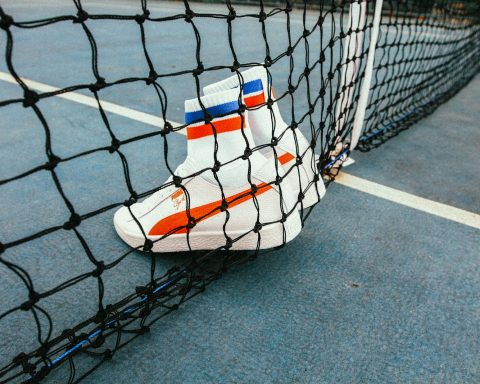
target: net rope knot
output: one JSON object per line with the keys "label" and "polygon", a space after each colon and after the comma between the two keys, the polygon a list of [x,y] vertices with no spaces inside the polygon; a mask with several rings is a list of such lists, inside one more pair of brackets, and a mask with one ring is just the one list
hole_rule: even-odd
{"label": "net rope knot", "polygon": [[220,208],[221,212],[224,212],[228,210],[228,202],[226,200],[222,200],[222,202]]}
{"label": "net rope knot", "polygon": [[195,14],[191,9],[187,9],[185,13],[185,21],[189,23],[191,23],[193,18],[195,15]]}
{"label": "net rope knot", "polygon": [[113,356],[112,350],[108,349],[103,352],[103,356],[104,360],[111,360]]}
{"label": "net rope knot", "polygon": [[89,14],[85,11],[82,9],[77,12],[76,16],[73,21],[73,23],[83,23],[89,18]]}
{"label": "net rope knot", "polygon": [[196,76],[197,76],[203,73],[204,71],[204,66],[202,62],[199,62],[197,68],[196,67],[193,71],[193,75]]}
{"label": "net rope knot", "polygon": [[123,205],[127,207],[131,206],[132,204],[136,203],[137,199],[135,197],[131,196],[130,198],[129,196],[129,199],[124,201]]}
{"label": "net rope knot", "polygon": [[106,340],[105,336],[101,333],[92,341],[90,341],[90,345],[95,348],[99,348],[100,347],[104,344]]}
{"label": "net rope knot", "polygon": [[197,222],[195,218],[193,217],[189,217],[188,222],[186,226],[186,227],[188,230],[192,229],[196,226]]}
{"label": "net rope knot", "polygon": [[70,230],[75,228],[80,225],[81,221],[81,217],[77,214],[76,213],[72,213],[69,220],[63,224],[63,228],[67,230]]}
{"label": "net rope knot", "polygon": [[136,286],[135,289],[136,294],[141,295],[147,295],[150,291],[148,287],[144,286]]}
{"label": "net rope knot", "polygon": [[46,366],[42,366],[40,370],[36,373],[30,382],[33,383],[38,383],[42,381],[48,374],[50,372],[50,368],[49,367],[45,365]]}
{"label": "net rope knot", "polygon": [[26,89],[24,93],[24,95],[23,106],[26,108],[31,107],[36,104],[39,100],[40,99],[38,94],[36,92],[29,89]]}
{"label": "net rope knot", "polygon": [[100,277],[102,273],[103,273],[105,269],[105,265],[103,261],[100,261],[96,263],[96,269],[90,274],[94,277]]}
{"label": "net rope knot", "polygon": [[173,182],[175,186],[175,187],[180,188],[181,186],[182,178],[180,176],[174,175],[173,178]]}
{"label": "net rope knot", "polygon": [[171,123],[167,121],[166,121],[164,125],[162,132],[161,130],[162,135],[165,135],[173,131],[173,127]]}
{"label": "net rope knot", "polygon": [[236,11],[234,9],[230,9],[229,13],[227,17],[227,21],[230,22],[236,18]]}
{"label": "net rope knot", "polygon": [[4,30],[6,30],[10,28],[10,27],[14,22],[13,18],[10,16],[2,12],[1,14],[0,21],[0,28]]}
{"label": "net rope knot", "polygon": [[75,336],[75,334],[73,330],[69,328],[67,328],[62,331],[62,336],[66,337],[64,338],[73,339]]}
{"label": "net rope knot", "polygon": [[89,90],[94,93],[95,92],[99,91],[107,85],[105,79],[102,77],[98,77],[96,83],[95,83],[89,85]]}
{"label": "net rope knot", "polygon": [[250,148],[246,148],[242,157],[243,160],[247,160],[252,154],[253,153],[251,149]]}
{"label": "net rope knot", "polygon": [[153,84],[157,79],[158,78],[158,74],[153,70],[151,70],[147,79],[146,80],[146,84],[149,85]]}
{"label": "net rope knot", "polygon": [[139,23],[139,25],[144,23],[148,16],[144,14],[137,14],[134,18],[137,23],[138,25]]}
{"label": "net rope knot", "polygon": [[29,310],[40,300],[40,296],[37,292],[33,291],[32,290],[29,294],[29,300],[26,301],[20,305],[20,309],[24,311],[28,311]]}
{"label": "net rope knot", "polygon": [[16,364],[23,364],[28,358],[28,356],[23,352],[20,353],[12,359],[12,362]]}
{"label": "net rope knot", "polygon": [[115,138],[113,139],[112,139],[110,148],[109,149],[109,153],[113,153],[118,150],[121,144],[119,140]]}
{"label": "net rope knot", "polygon": [[146,239],[143,246],[143,250],[146,252],[148,252],[152,250],[154,244],[152,240],[148,239]]}
{"label": "net rope knot", "polygon": [[209,124],[213,119],[213,116],[206,111],[204,115],[204,122],[205,124]]}

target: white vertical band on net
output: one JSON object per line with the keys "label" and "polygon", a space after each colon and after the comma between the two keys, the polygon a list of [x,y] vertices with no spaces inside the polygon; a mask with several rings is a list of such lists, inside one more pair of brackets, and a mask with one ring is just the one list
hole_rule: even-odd
{"label": "white vertical band on net", "polygon": [[377,0],[375,4],[375,9],[372,29],[369,44],[370,44],[364,78],[361,86],[359,99],[356,110],[352,132],[350,150],[355,149],[361,136],[370,89],[377,43],[380,26],[382,8],[383,6],[383,0]]}
{"label": "white vertical band on net", "polygon": [[348,29],[351,33],[347,35],[346,42],[343,48],[342,63],[347,63],[342,67],[341,80],[339,87],[341,91],[344,87],[347,91],[336,105],[335,117],[335,135],[337,136],[341,130],[344,124],[348,114],[341,114],[351,106],[354,93],[354,88],[348,86],[354,83],[357,77],[361,62],[360,59],[363,47],[363,38],[366,19],[367,7],[367,3],[363,1],[361,2],[355,2],[350,4]]}

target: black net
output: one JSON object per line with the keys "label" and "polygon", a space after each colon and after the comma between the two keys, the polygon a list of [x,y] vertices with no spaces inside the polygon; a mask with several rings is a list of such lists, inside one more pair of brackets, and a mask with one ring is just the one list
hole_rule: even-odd
{"label": "black net", "polygon": [[359,142],[359,150],[367,150],[376,147],[432,112],[466,85],[479,71],[480,41],[480,7],[478,2],[438,1],[385,1],[379,36],[376,49],[373,78],[363,134]]}
{"label": "black net", "polygon": [[[3,160],[0,181],[5,208],[1,222],[12,223],[1,230],[2,305],[1,382],[36,382],[53,377],[54,382],[78,382],[112,357],[117,350],[149,331],[152,325],[203,290],[228,269],[288,243],[299,231],[348,155],[373,24],[373,2],[353,1],[285,2],[244,7],[226,2],[219,5],[134,1],[116,10],[114,3],[102,6],[76,0],[59,4],[54,15],[49,7],[35,9],[15,6],[13,1],[0,7],[0,23],[5,60],[0,69],[6,85],[0,96]],[[423,95],[441,81],[435,105],[463,85],[478,68],[473,65],[469,74],[460,71],[460,63],[472,63],[478,55],[478,24],[470,17],[441,15],[441,27],[435,27],[432,20],[402,9],[384,15],[378,49],[391,64],[376,64],[362,148],[373,142],[368,136],[386,121],[398,121],[415,104],[416,118],[430,112]],[[171,201],[178,214],[172,224],[148,222],[145,217],[165,201]],[[202,227],[216,220],[214,236],[198,241]],[[227,83],[217,83],[210,95],[203,96],[202,88],[227,78]],[[260,115],[264,130],[251,139]],[[231,147],[224,138],[233,131],[238,135]],[[413,28],[421,37],[414,38],[401,32]],[[441,45],[431,41],[437,35],[443,36]],[[394,35],[384,42],[383,35],[392,30]],[[197,199],[212,195],[208,204]],[[203,148],[194,144],[207,138]],[[128,221],[131,233],[121,226]],[[180,133],[187,133],[188,146]],[[438,70],[425,72],[433,64]],[[136,110],[118,106],[137,106]]]}

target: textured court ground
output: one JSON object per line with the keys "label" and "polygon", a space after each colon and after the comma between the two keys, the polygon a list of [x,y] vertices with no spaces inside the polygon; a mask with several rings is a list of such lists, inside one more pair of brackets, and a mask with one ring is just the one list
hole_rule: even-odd
{"label": "textured court ground", "polygon": [[[121,353],[86,383],[134,382],[208,383],[212,382],[297,383],[464,383],[480,381],[479,356],[480,230],[428,215],[342,186],[332,185],[324,202],[316,208],[299,238],[281,251],[261,257],[254,263],[236,269],[210,287],[203,295],[163,321],[151,334]],[[472,107],[471,100],[480,97],[480,80],[478,76],[468,87],[434,114],[380,148],[367,154],[354,154],[357,163],[345,172],[427,198],[479,213],[480,163],[477,148],[480,141],[480,110]]]}
{"label": "textured court ground", "polygon": [[[85,380],[86,383],[212,383],[320,383],[480,382],[479,354],[480,230],[433,216],[339,185],[332,185],[322,203],[313,212],[300,236],[280,251],[263,255],[256,262],[233,269],[204,293],[158,323],[149,333],[117,353],[114,359]],[[475,213],[480,213],[479,107],[480,83],[479,77],[433,115],[371,153],[353,153],[357,163],[344,171],[377,183]],[[17,68],[22,76],[57,87],[89,80],[89,64],[80,53],[87,43],[69,30],[50,28],[43,37],[27,34],[16,49]],[[2,241],[36,230],[40,222],[46,227],[64,219],[65,210],[52,190],[50,177],[40,175],[2,190],[2,200],[15,203],[1,209]],[[120,163],[106,153],[68,165],[58,172],[78,209],[87,211],[126,197]],[[0,110],[1,147],[0,151],[1,179],[44,161],[43,134],[35,118],[19,105]],[[108,139],[96,110],[64,99],[50,99],[42,105],[54,133],[54,145],[61,156],[103,144]],[[89,268],[75,239],[67,234],[59,234],[18,248],[7,257],[23,258],[34,274],[39,289],[48,288],[70,274]],[[136,30],[121,29],[114,23],[95,30],[102,42],[102,70],[117,78],[146,72]],[[55,326],[62,330],[95,310],[96,283],[87,281],[46,302],[46,309],[56,313]],[[125,146],[134,182],[149,189],[165,179],[165,169],[151,168],[151,156],[158,152],[158,163],[164,162],[161,138]],[[150,263],[146,255],[134,254],[106,276],[106,301],[115,301],[148,278]],[[81,224],[96,254],[107,261],[127,248],[115,236],[110,213]],[[30,318],[19,316],[16,322],[0,321],[0,362],[5,362],[12,356],[35,345]],[[165,40],[150,43],[170,53],[156,58],[165,65],[176,69],[193,61],[193,36],[177,39],[186,29],[180,24],[169,29]],[[127,88],[103,93],[102,99],[155,115],[159,104],[151,92]],[[14,277],[0,271],[1,306],[11,307],[25,292]],[[153,127],[114,114],[108,117],[120,138],[151,131]],[[182,122],[184,99],[191,97],[192,82],[176,86],[177,93],[169,94],[171,119]],[[172,134],[169,138],[171,162],[180,163],[185,155],[185,137]],[[70,5],[66,2],[37,2],[36,19],[55,10],[63,14]],[[20,18],[31,18],[29,5],[7,1],[2,5]],[[218,40],[209,40],[204,48],[212,62],[219,60],[217,46],[223,44],[221,31],[217,32]],[[21,95],[17,86],[1,81],[0,99]],[[158,12],[175,13],[182,4],[152,5]],[[177,256],[158,257],[158,265],[164,268],[181,261]],[[258,52],[244,35],[245,46],[239,50],[246,56]],[[62,369],[52,374],[47,382],[62,383]],[[131,2],[123,2],[116,9],[131,13]],[[108,12],[108,6],[89,1],[91,7]],[[282,33],[284,25],[272,23],[272,33]],[[278,66],[273,76],[281,78],[287,67]],[[214,37],[215,24],[201,26]],[[37,43],[47,39],[53,42],[48,48]],[[210,12],[216,6],[200,5]],[[0,51],[4,51],[4,41],[0,39]],[[107,198],[99,190],[112,192]]]}

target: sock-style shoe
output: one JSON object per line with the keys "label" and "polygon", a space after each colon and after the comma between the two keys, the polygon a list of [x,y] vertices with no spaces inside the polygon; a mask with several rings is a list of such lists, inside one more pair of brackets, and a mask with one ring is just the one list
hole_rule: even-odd
{"label": "sock-style shoe", "polygon": [[[318,158],[310,147],[308,141],[298,129],[294,133],[282,119],[277,103],[271,104],[274,117],[274,130],[271,113],[266,104],[270,93],[270,98],[274,101],[273,88],[269,84],[267,71],[264,67],[256,66],[241,73],[243,80],[243,103],[249,108],[248,119],[256,145],[270,145],[273,137],[281,137],[276,146],[278,160],[282,165],[287,174],[286,179],[294,188],[293,193],[298,197],[301,191],[303,195],[300,199],[304,208],[310,207],[319,201],[325,194],[325,187],[317,169]],[[228,79],[206,86],[203,90],[206,95],[212,94],[229,89],[238,89],[240,82],[239,76],[235,74]],[[302,163],[296,166],[298,160],[295,139],[295,134],[298,144],[298,153]],[[263,154],[267,157],[273,156],[273,151],[269,150]]]}
{"label": "sock-style shoe", "polygon": [[[118,210],[114,217],[114,225],[119,236],[130,246],[141,249],[148,240],[153,241],[153,252],[170,252],[192,250],[206,250],[224,247],[236,250],[255,250],[258,244],[260,249],[276,247],[288,242],[298,235],[301,229],[301,218],[295,207],[296,197],[291,194],[291,187],[286,179],[276,184],[277,176],[283,177],[283,169],[277,174],[274,164],[257,151],[249,152],[248,147],[254,148],[254,143],[246,114],[239,112],[239,89],[202,97],[201,101],[207,112],[206,116],[197,99],[185,101],[187,130],[188,156],[175,172],[176,178],[170,177],[163,188],[143,201]],[[215,178],[213,170],[214,166],[218,171]],[[188,177],[195,173],[199,175]]]}

